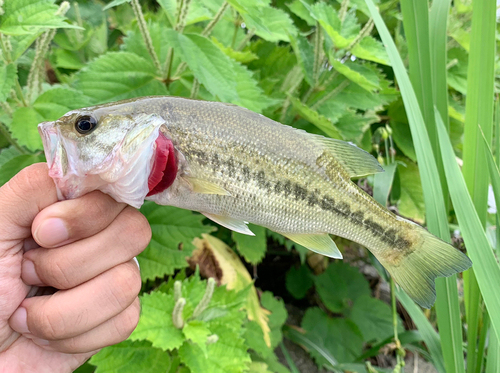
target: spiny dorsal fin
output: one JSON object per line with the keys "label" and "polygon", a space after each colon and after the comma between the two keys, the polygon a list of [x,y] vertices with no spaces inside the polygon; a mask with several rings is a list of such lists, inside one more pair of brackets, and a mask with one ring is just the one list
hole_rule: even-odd
{"label": "spiny dorsal fin", "polygon": [[347,142],[340,140],[327,138],[316,135],[312,135],[313,141],[322,147],[326,151],[332,155],[335,159],[348,173],[350,177],[358,177],[385,171],[378,162],[371,154],[356,146]]}
{"label": "spiny dorsal fin", "polygon": [[299,244],[315,252],[332,258],[341,259],[343,258],[341,253],[337,247],[335,243],[328,234],[301,234],[281,233],[282,235]]}
{"label": "spiny dorsal fin", "polygon": [[231,217],[201,212],[205,216],[211,220],[233,231],[246,235],[255,236],[255,235],[248,227],[246,222]]}

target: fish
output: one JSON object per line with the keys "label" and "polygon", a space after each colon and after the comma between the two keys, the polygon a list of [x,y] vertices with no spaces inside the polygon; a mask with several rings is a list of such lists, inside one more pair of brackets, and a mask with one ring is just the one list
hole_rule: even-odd
{"label": "fish", "polygon": [[419,225],[392,213],[357,186],[351,179],[384,171],[372,155],[350,143],[313,134],[280,123],[236,105],[166,96],[149,96],[70,111],[58,120],[39,124],[50,175],[56,184],[59,199],[77,198],[94,190],[100,190],[120,202],[139,208],[145,200],[200,212],[213,221],[231,230],[244,234],[253,235],[247,223],[263,226],[319,254],[338,259],[343,257],[330,235],[340,236],[365,246],[389,272],[399,286],[419,305],[430,309],[436,298],[435,279],[464,271],[473,264],[466,255],[433,235]]}

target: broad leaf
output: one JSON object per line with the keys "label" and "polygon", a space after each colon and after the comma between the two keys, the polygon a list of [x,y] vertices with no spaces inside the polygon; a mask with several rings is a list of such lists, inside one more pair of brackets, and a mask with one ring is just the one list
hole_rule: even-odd
{"label": "broad leaf", "polygon": [[12,89],[15,83],[17,76],[17,70],[16,65],[12,64],[4,64],[0,60],[0,102],[5,102],[9,96]]}
{"label": "broad leaf", "polygon": [[190,256],[194,248],[192,244],[193,239],[214,230],[214,227],[208,226],[202,224],[204,217],[186,210],[179,209],[172,207],[160,206],[150,202],[147,202],[142,206],[141,211],[147,218],[152,228],[152,239],[146,250],[137,257],[141,267],[141,276],[144,281],[148,279],[153,279],[157,277],[162,277],[166,274],[172,274],[177,269],[189,266],[185,258]]}
{"label": "broad leaf", "polygon": [[[27,154],[22,155],[18,155],[8,160],[4,163],[0,165],[0,186],[8,181],[21,170],[26,167],[34,163],[45,161],[45,157],[43,155]],[[4,153],[4,150],[0,155]]]}
{"label": "broad leaf", "polygon": [[54,4],[55,0],[9,0],[4,3],[3,7],[4,13],[0,20],[0,32],[9,35],[17,35],[32,34],[37,32],[43,28],[78,28],[78,26],[74,26],[65,22],[65,18],[57,15],[58,6]]}
{"label": "broad leaf", "polygon": [[96,367],[95,373],[135,373],[139,372],[162,373],[167,372],[171,365],[171,359],[169,354],[159,349],[152,346],[150,342],[144,341],[131,342],[127,340],[116,345],[107,347],[102,350],[91,358],[90,363]]}
{"label": "broad leaf", "polygon": [[298,269],[291,267],[288,271],[286,275],[286,287],[288,291],[294,298],[299,299],[304,298],[307,292],[313,285],[312,275],[310,271],[307,266],[301,265]]}
{"label": "broad leaf", "polygon": [[249,225],[250,230],[256,235],[254,236],[250,236],[235,232],[232,232],[232,237],[236,244],[239,253],[244,257],[246,261],[254,265],[255,265],[261,262],[265,255],[267,247],[266,229],[260,226],[253,225]]}
{"label": "broad leaf", "polygon": [[391,65],[386,51],[382,43],[370,36],[366,36],[358,43],[351,50],[352,54],[359,58],[366,60],[375,62],[386,65]]}

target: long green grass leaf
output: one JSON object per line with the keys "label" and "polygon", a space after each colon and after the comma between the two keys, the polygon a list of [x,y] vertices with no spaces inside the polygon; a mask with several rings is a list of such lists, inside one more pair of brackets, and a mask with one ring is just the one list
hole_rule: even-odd
{"label": "long green grass leaf", "polygon": [[457,164],[450,140],[442,122],[437,116],[438,131],[443,160],[450,193],[463,238],[469,254],[474,264],[474,267],[480,269],[476,271],[477,281],[485,302],[486,307],[490,315],[491,324],[496,333],[497,338],[500,334],[500,315],[497,310],[500,310],[500,294],[498,284],[500,284],[500,267],[493,253],[482,225],[469,194],[463,177]]}
{"label": "long green grass leaf", "polygon": [[[444,1],[433,1],[432,28],[429,27],[429,14],[427,2],[416,0],[402,0],[401,5],[403,16],[403,24],[408,45],[409,59],[409,75],[422,111],[439,174],[440,182],[443,192],[446,212],[448,196],[446,186],[445,175],[441,161],[438,138],[435,126],[434,105],[436,101],[437,87],[434,77],[441,75],[439,94],[444,95],[444,99],[440,98],[446,105],[447,99],[446,72],[446,44],[447,6]],[[459,306],[456,279],[453,277],[449,279],[439,279],[436,282],[437,298],[435,303],[444,359],[447,371],[452,372],[465,372],[462,345],[462,325]],[[441,238],[445,239],[449,237],[449,232],[442,231]]]}
{"label": "long green grass leaf", "polygon": [[[435,161],[431,144],[417,98],[414,91],[401,58],[386,26],[371,0],[366,0],[367,4],[380,36],[385,46],[398,81],[410,126],[419,165],[419,170],[422,182],[426,209],[427,224],[431,232],[449,241],[449,231],[445,204],[440,183],[438,169]],[[449,307],[455,309],[459,301],[456,295],[456,276],[452,276],[446,280],[441,280],[447,288],[444,292],[447,299],[455,304]],[[434,361],[443,357],[436,355],[436,350],[431,351]],[[455,330],[452,324],[449,330]],[[457,340],[457,336],[452,336],[453,340]],[[453,357],[455,363],[455,353]],[[455,294],[452,293],[455,288]]]}

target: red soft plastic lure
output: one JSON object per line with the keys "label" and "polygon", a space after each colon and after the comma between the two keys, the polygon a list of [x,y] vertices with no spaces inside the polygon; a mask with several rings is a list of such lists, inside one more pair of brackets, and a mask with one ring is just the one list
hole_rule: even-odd
{"label": "red soft plastic lure", "polygon": [[172,142],[164,135],[161,132],[155,142],[156,146],[155,157],[150,175],[148,181],[149,192],[146,196],[150,196],[164,191],[172,184],[176,177],[177,173],[177,163],[175,157],[174,148]]}

